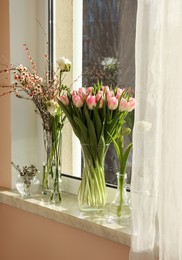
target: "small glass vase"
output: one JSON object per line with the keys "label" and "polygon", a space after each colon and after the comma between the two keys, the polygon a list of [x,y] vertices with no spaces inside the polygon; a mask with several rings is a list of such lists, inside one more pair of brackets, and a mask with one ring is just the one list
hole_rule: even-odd
{"label": "small glass vase", "polygon": [[108,207],[108,211],[109,217],[114,218],[120,220],[120,223],[124,225],[130,224],[129,223],[131,210],[130,201],[130,196],[128,195],[126,181],[127,175],[125,174],[120,174],[119,172],[115,175],[117,175],[117,187],[116,194],[114,199]]}
{"label": "small glass vase", "polygon": [[31,195],[35,195],[38,191],[40,186],[40,181],[38,177],[36,176],[22,176],[19,174],[15,185],[22,198],[29,198],[33,196]]}
{"label": "small glass vase", "polygon": [[108,146],[102,145],[104,146],[94,146],[87,144],[81,144],[82,148],[83,156],[83,167],[82,178],[78,193],[78,202],[80,210],[84,212],[100,212],[104,210],[106,202],[106,187],[104,169],[104,161]]}
{"label": "small glass vase", "polygon": [[62,190],[62,186],[61,171],[61,167],[60,164],[57,168],[57,166],[52,166],[52,168],[53,178],[51,180],[50,191],[51,189],[50,194],[50,203],[53,204],[60,204],[62,199],[61,190]]}

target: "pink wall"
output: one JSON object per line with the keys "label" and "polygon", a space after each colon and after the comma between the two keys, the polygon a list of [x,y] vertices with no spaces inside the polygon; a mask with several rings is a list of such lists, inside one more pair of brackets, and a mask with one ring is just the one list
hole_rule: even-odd
{"label": "pink wall", "polygon": [[[8,96],[0,97],[0,186],[9,187],[11,187],[11,146],[10,123],[10,95],[6,95]],[[0,55],[0,70],[5,68],[5,67],[1,65],[2,63],[8,65],[9,65],[10,57],[10,45],[9,22],[9,1],[0,0]],[[4,80],[3,82],[7,85],[9,84],[9,80]],[[0,74],[0,86],[2,83],[2,74]],[[0,94],[5,90],[0,88]]]}
{"label": "pink wall", "polygon": [[72,260],[128,260],[129,248],[105,239],[79,230],[62,224],[57,223],[47,219],[34,215],[18,209],[1,204],[0,207],[0,232],[1,236],[0,249],[0,259],[5,260]]}

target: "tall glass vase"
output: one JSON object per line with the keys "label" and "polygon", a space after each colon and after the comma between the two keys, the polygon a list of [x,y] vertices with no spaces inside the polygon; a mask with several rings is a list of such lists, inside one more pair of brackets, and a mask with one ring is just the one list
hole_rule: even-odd
{"label": "tall glass vase", "polygon": [[88,212],[98,212],[103,211],[106,203],[106,187],[104,169],[104,161],[108,146],[102,145],[98,146],[100,145],[95,146],[87,144],[81,144],[82,148],[83,156],[83,168],[81,184],[80,185],[78,195],[78,203],[81,211]]}
{"label": "tall glass vase", "polygon": [[62,199],[61,192],[62,181],[61,178],[61,150],[62,138],[62,134],[60,129],[56,129],[56,131],[54,134],[53,146],[52,153],[53,158],[52,167],[52,173],[51,184],[50,201],[51,203],[58,204],[60,203]]}
{"label": "tall glass vase", "polygon": [[54,166],[52,167],[53,177],[51,180],[50,189],[51,189],[50,196],[50,203],[53,204],[60,204],[60,203],[62,199],[61,192],[62,188],[61,171],[61,167],[60,165],[58,166]]}
{"label": "tall glass vase", "polygon": [[45,194],[49,194],[50,192],[50,181],[52,177],[52,168],[53,158],[51,154],[51,152],[53,148],[53,144],[52,139],[53,141],[52,135],[52,131],[43,130],[44,148],[45,148],[46,156],[46,161],[43,163],[42,168],[42,193]]}
{"label": "tall glass vase", "polygon": [[61,129],[56,127],[55,128],[53,124],[52,132],[45,132],[44,139],[45,149],[47,154],[47,158],[46,163],[43,164],[43,171],[42,186],[42,190],[43,194],[49,195],[49,197],[50,203],[54,203],[56,204],[60,202],[61,200],[61,154],[62,134]]}

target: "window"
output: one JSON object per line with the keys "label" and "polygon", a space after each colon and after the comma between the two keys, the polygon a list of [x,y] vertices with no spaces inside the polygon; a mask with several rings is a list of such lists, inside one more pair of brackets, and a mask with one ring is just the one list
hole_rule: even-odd
{"label": "window", "polygon": [[[72,1],[55,1],[55,43],[56,47],[55,56],[65,56],[72,60],[73,64],[72,72],[66,76],[66,84],[70,85],[75,81],[72,88],[76,88],[82,85],[91,86],[99,80],[105,85],[118,85],[122,88],[130,86],[134,92],[135,72],[135,66],[134,62],[135,54],[135,32],[136,16],[137,0],[125,1],[127,0],[74,0],[72,6]],[[78,141],[72,132],[70,127],[67,123],[64,130],[63,151],[63,172],[77,176],[81,176],[81,150]],[[113,147],[110,145],[106,159],[105,170],[106,168],[106,181],[109,183],[116,183],[115,173],[113,175],[113,162],[117,163],[117,159]],[[131,168],[131,162],[132,156],[129,157],[127,173],[130,180]],[[132,129],[134,115],[132,114],[127,118],[127,122]],[[131,142],[131,135],[126,139],[126,143]],[[105,68],[110,65],[109,69]]]}

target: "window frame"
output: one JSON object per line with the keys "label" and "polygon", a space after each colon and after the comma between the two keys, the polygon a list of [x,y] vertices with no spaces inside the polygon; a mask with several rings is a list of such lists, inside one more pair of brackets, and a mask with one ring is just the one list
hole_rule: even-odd
{"label": "window frame", "polygon": [[[74,12],[74,8],[78,10],[77,0],[74,0],[72,8],[73,8],[72,12],[73,20],[72,28],[73,38],[75,30],[78,35],[78,30],[77,32],[76,27],[74,27],[75,17],[79,17],[75,15],[77,14]],[[69,173],[66,173],[66,171],[63,171],[63,173],[64,175],[70,177],[68,178],[72,178],[76,177],[76,179],[79,178],[81,181],[81,177],[80,176],[76,174],[76,176],[75,175],[73,172]],[[78,44],[73,43],[73,51],[72,55],[73,59],[73,64],[75,65],[74,48]],[[57,21],[54,21],[54,17],[52,15],[52,23],[49,23],[52,25],[57,23]],[[49,40],[51,43],[51,40],[55,40],[55,35],[51,36],[50,36]],[[117,186],[109,183],[107,183],[107,186],[110,187],[115,187]],[[49,2],[52,2],[54,6],[53,8],[55,8],[55,4],[56,0],[49,0]],[[73,70],[73,74],[72,78],[74,79],[75,78],[74,73],[74,71]],[[55,47],[56,43],[54,43],[50,45]],[[83,5],[83,0],[79,1]],[[52,52],[52,56],[54,54],[55,56],[55,52]],[[73,143],[72,148],[73,149],[75,147]],[[76,140],[73,140],[73,142],[76,142]],[[53,13],[55,15],[56,15],[54,11]],[[79,86],[79,84],[75,87]],[[63,0],[59,1],[61,2]],[[77,145],[79,145],[78,142]],[[73,159],[72,162],[73,164]],[[83,6],[81,7],[83,8]],[[72,69],[74,70],[74,68]],[[83,38],[83,35],[82,36]],[[74,39],[73,40],[74,42]],[[75,153],[76,155],[76,152]],[[80,163],[81,165],[81,162]],[[81,173],[80,174],[81,176]]]}

